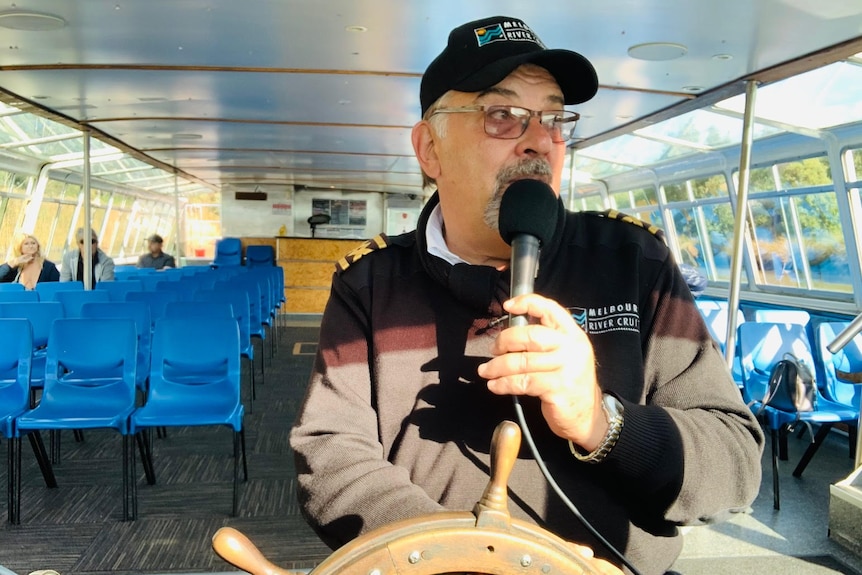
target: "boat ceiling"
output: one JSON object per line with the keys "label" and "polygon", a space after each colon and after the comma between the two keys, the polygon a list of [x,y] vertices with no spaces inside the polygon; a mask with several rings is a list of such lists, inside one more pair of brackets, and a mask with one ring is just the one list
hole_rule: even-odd
{"label": "boat ceiling", "polygon": [[[438,0],[434,2],[394,0],[86,0],[24,0],[0,10],[0,86],[6,106],[51,117],[67,127],[90,130],[95,138],[159,168],[177,172],[189,186],[222,191],[288,191],[306,188],[422,194],[420,171],[412,150],[409,131],[420,115],[418,92],[423,69],[443,49],[450,29],[469,20],[500,14],[523,19],[549,47],[564,47],[581,53],[596,65],[601,86],[595,99],[572,108],[581,114],[574,146],[582,150],[611,138],[743,93],[746,78],[767,83],[862,52],[862,2],[855,0],[605,0],[598,2],[547,0],[542,2]],[[14,141],[0,142],[0,153],[25,155],[44,143],[33,139],[43,137],[68,146],[80,137],[30,133],[30,147]],[[63,160],[62,151],[44,153],[43,162]],[[5,108],[0,121],[16,117],[12,108]]]}

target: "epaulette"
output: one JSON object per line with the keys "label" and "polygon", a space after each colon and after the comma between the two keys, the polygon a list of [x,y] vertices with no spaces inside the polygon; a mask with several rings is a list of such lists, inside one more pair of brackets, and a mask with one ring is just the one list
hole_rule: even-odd
{"label": "epaulette", "polygon": [[610,209],[605,211],[599,212],[601,216],[626,222],[645,229],[658,238],[664,243],[666,244],[665,234],[662,229],[654,225],[616,210]]}
{"label": "epaulette", "polygon": [[343,272],[352,264],[371,252],[386,248],[389,244],[389,238],[384,234],[379,234],[373,238],[364,242],[337,261],[336,268],[338,272]]}

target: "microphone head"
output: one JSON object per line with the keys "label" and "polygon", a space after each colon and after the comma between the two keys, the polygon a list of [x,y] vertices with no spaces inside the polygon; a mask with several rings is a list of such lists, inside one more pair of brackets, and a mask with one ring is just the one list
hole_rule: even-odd
{"label": "microphone head", "polygon": [[551,240],[556,229],[559,206],[559,202],[551,187],[542,181],[529,179],[515,181],[507,188],[502,197],[499,214],[499,232],[503,240],[510,245],[517,234],[528,234],[539,239],[540,245],[544,245]]}

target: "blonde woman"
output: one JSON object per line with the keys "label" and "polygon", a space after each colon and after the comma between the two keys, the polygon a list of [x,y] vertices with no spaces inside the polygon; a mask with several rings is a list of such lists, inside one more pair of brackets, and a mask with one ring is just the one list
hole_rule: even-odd
{"label": "blonde woman", "polygon": [[15,256],[0,266],[0,282],[6,283],[13,282],[23,284],[27,290],[33,290],[38,282],[54,282],[59,281],[60,275],[56,265],[42,256],[40,243],[34,235],[25,234],[13,250]]}

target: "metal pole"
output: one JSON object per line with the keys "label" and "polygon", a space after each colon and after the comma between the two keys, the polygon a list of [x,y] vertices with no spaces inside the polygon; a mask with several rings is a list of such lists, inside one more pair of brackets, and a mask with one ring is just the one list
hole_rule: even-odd
{"label": "metal pole", "polygon": [[91,236],[92,224],[90,178],[91,174],[90,167],[90,133],[88,129],[84,129],[83,134],[83,186],[84,200],[83,209],[84,213],[83,226],[83,245],[79,256],[83,258],[83,282],[85,291],[93,289],[92,280],[93,267],[92,263],[93,251],[93,246],[91,240]]}
{"label": "metal pole", "polygon": [[739,298],[742,263],[743,242],[746,235],[747,220],[745,216],[747,212],[747,202],[749,187],[751,150],[753,139],[753,129],[757,84],[755,80],[748,80],[746,86],[746,97],[740,155],[739,174],[732,253],[730,284],[728,303],[728,314],[725,355],[728,368],[732,370],[735,351],[735,346],[737,323],[737,313],[739,309]]}

